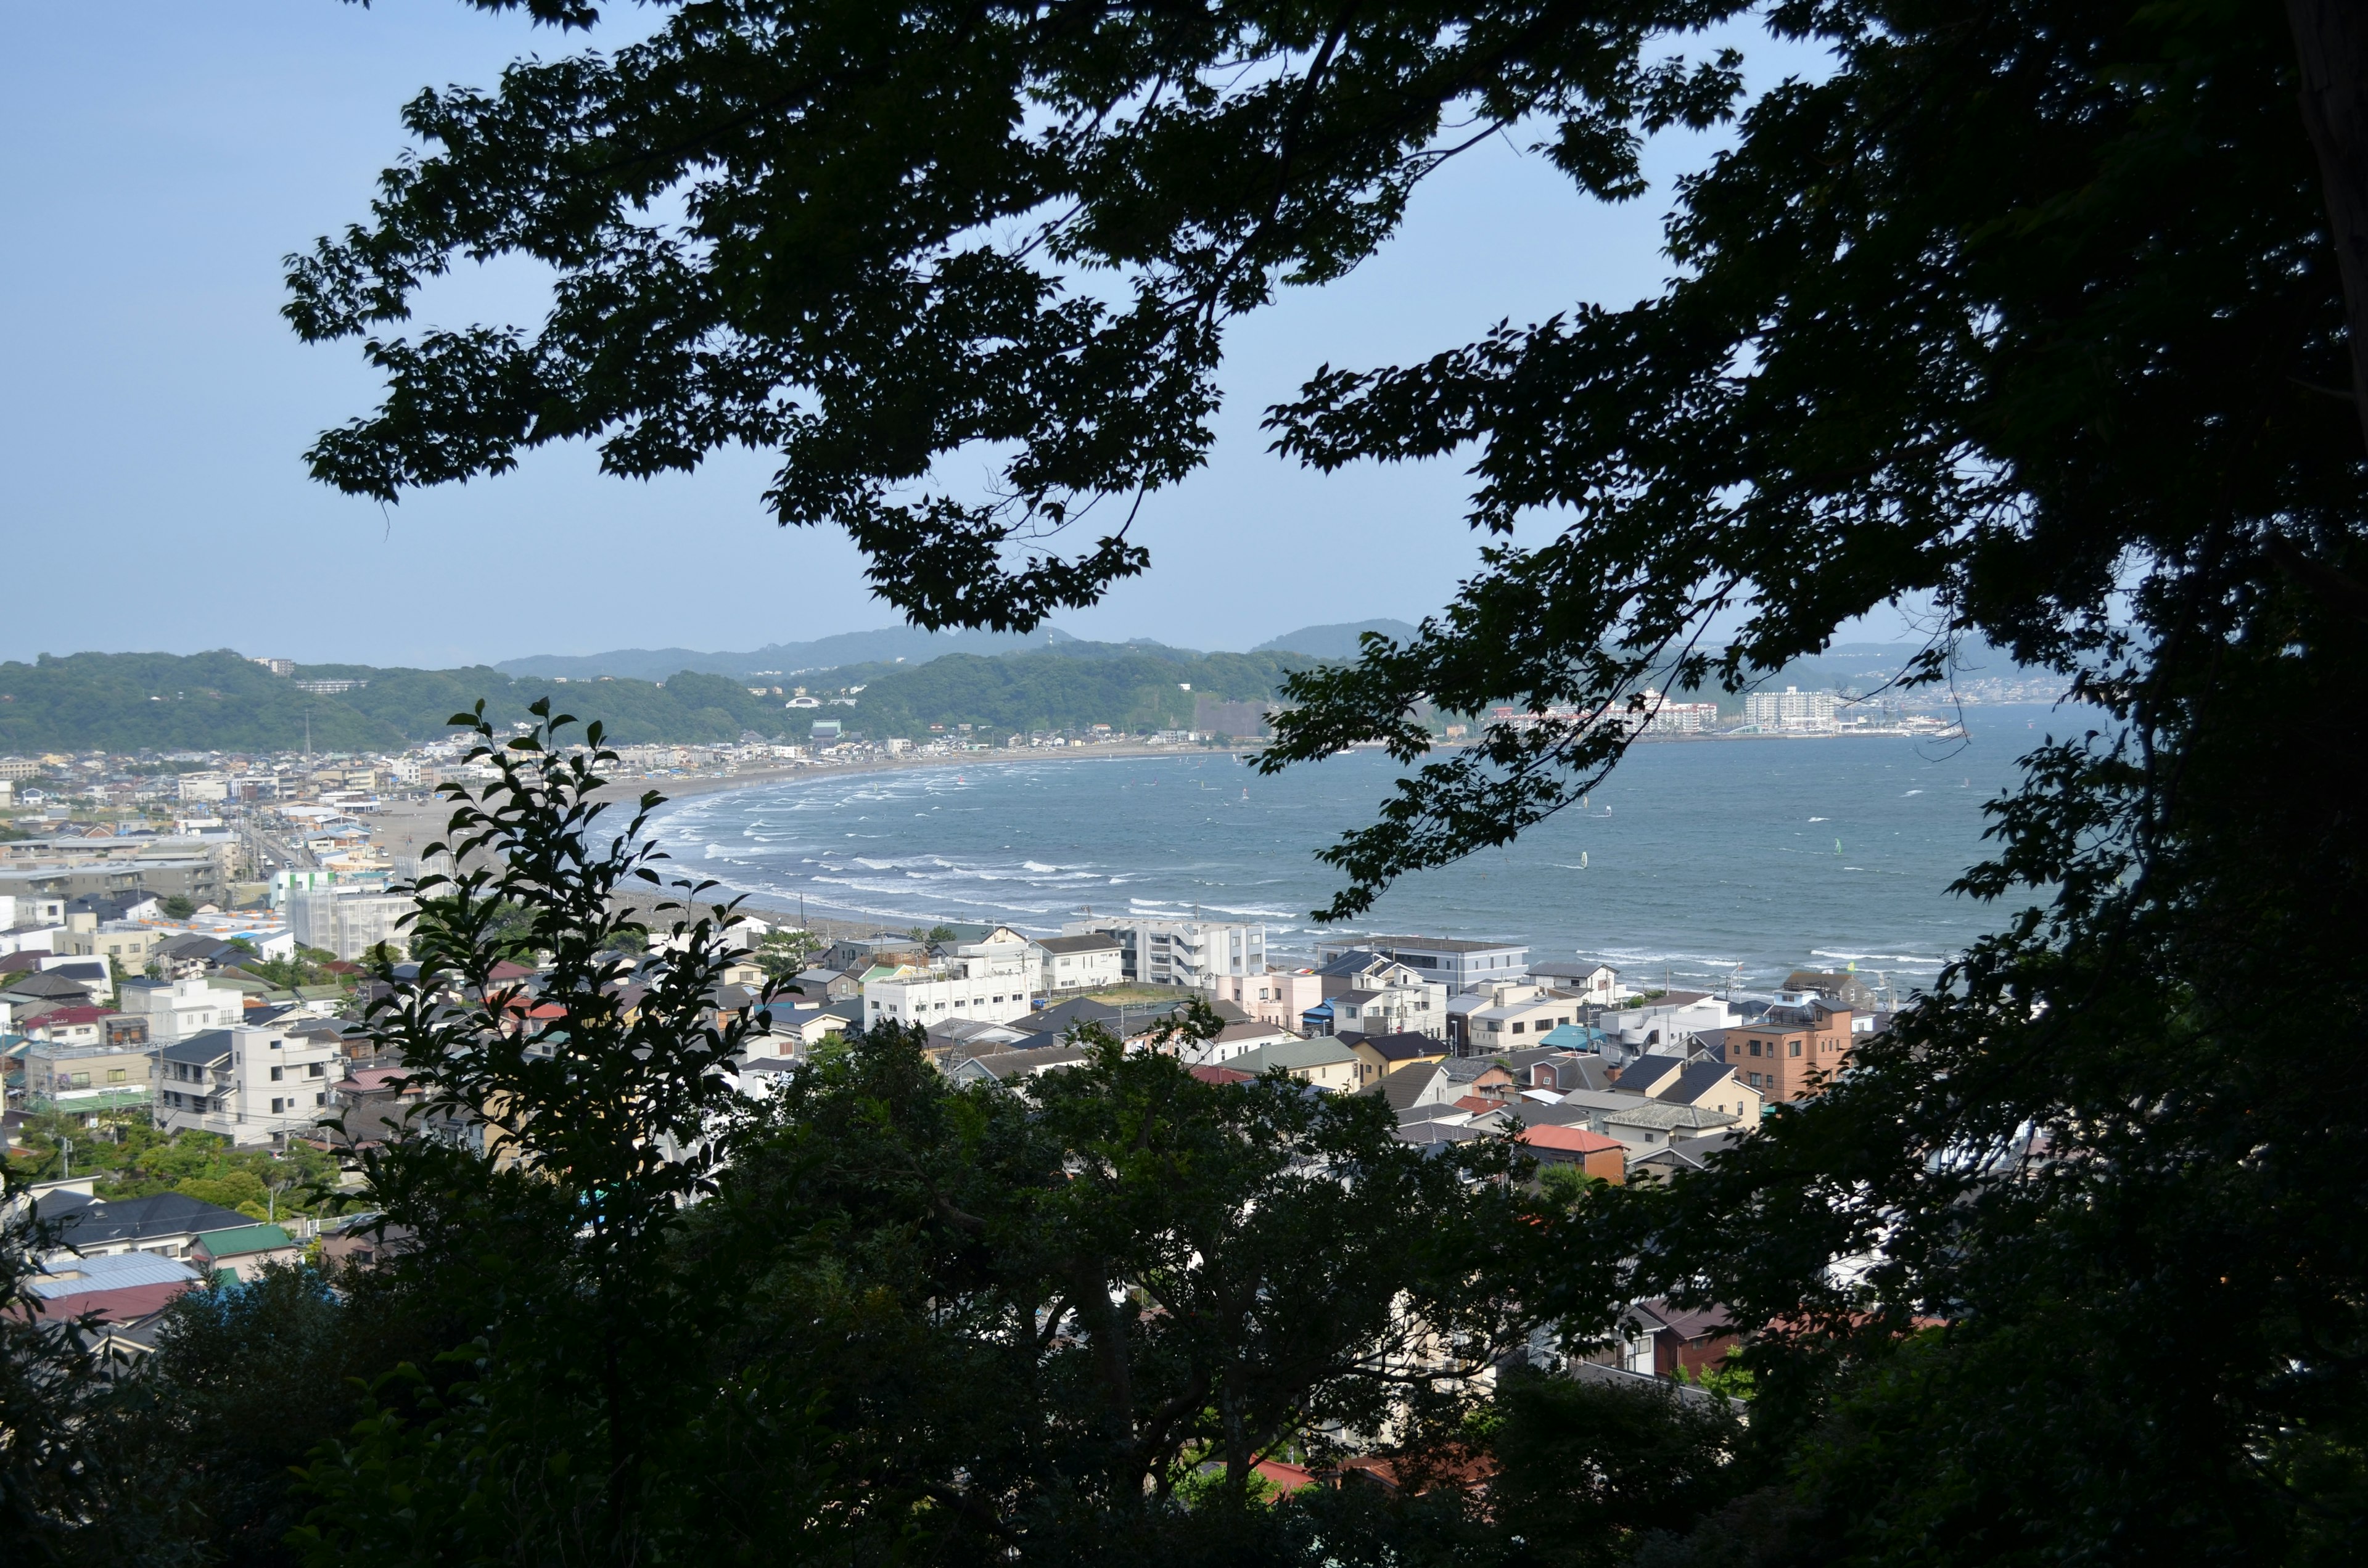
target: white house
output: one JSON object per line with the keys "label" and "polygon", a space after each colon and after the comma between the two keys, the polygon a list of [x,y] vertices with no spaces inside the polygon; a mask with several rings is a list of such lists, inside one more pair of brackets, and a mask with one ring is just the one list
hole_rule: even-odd
{"label": "white house", "polygon": [[329,1091],[341,1075],[338,1048],[332,1038],[285,1033],[278,1028],[242,1026],[204,1031],[158,1049],[155,1108],[159,1126],[167,1132],[192,1130],[224,1136],[236,1144],[268,1143],[308,1130],[332,1112]]}
{"label": "white house", "polygon": [[1117,938],[1103,932],[1037,939],[1031,944],[1042,973],[1042,988],[1048,994],[1099,989],[1120,984],[1123,978],[1121,944]]}
{"label": "white house", "polygon": [[151,1044],[169,1044],[204,1031],[238,1025],[244,1017],[244,993],[230,986],[216,986],[202,978],[167,981],[128,979],[120,985],[119,1010],[146,1019]]}
{"label": "white house", "polygon": [[901,965],[883,976],[863,982],[866,1021],[925,1026],[952,1017],[1002,1023],[1029,1015],[1041,974],[1031,941],[1007,927],[997,927],[979,942],[964,944],[928,963]]}

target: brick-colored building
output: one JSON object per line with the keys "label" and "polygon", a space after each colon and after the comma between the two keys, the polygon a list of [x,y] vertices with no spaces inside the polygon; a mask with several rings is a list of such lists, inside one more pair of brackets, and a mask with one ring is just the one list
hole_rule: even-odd
{"label": "brick-colored building", "polygon": [[1851,1010],[1835,1006],[1821,997],[1810,997],[1799,1003],[1771,1007],[1767,1016],[1724,1030],[1724,1047],[1727,1063],[1742,1082],[1759,1091],[1769,1105],[1803,1099],[1815,1094],[1848,1063],[1853,1044]]}

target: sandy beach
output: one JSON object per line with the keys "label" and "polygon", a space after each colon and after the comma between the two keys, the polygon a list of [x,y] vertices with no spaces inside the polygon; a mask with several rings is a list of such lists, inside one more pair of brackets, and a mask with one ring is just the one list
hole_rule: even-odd
{"label": "sandy beach", "polygon": [[[604,821],[622,822],[622,812],[646,792],[655,790],[668,801],[788,781],[951,767],[980,767],[1025,762],[1255,755],[1246,748],[1182,748],[1172,746],[1102,745],[872,761],[832,767],[783,767],[718,775],[681,775],[617,779],[597,792],[595,799],[612,805]],[[439,799],[386,801],[375,817],[373,840],[396,861],[416,858],[427,846],[442,839],[452,811],[450,802]],[[808,902],[803,915],[808,927],[825,937],[871,932],[881,927],[879,917]],[[749,894],[743,906],[758,918],[771,921],[800,916],[798,908],[776,899]],[[651,904],[659,899],[654,894],[635,894],[633,902]]]}

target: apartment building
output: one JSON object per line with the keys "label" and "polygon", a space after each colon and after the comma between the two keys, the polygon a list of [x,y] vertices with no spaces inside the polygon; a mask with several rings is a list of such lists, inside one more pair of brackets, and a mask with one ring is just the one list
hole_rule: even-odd
{"label": "apartment building", "polygon": [[1263,975],[1268,968],[1263,924],[1186,919],[1118,917],[1072,922],[1064,926],[1064,935],[1107,935],[1120,942],[1121,978],[1128,982],[1210,990],[1219,977]]}
{"label": "apartment building", "polygon": [[1286,971],[1270,967],[1263,973],[1252,975],[1221,975],[1212,978],[1212,1001],[1233,1004],[1251,1019],[1295,1032],[1303,1031],[1304,1016],[1324,1002],[1324,978],[1313,970]]}
{"label": "apartment building", "polygon": [[1006,927],[996,927],[981,941],[962,944],[924,963],[901,965],[885,974],[862,983],[866,1021],[926,1026],[953,1018],[1001,1023],[1028,1016],[1031,1009],[1031,995],[1040,989],[1041,971],[1031,940]]}
{"label": "apartment building", "polygon": [[1850,1062],[1853,1041],[1852,1011],[1811,995],[1793,1004],[1773,1006],[1759,1019],[1747,1019],[1723,1032],[1725,1060],[1743,1082],[1759,1091],[1769,1104],[1811,1097]]}
{"label": "apartment building", "polygon": [[334,885],[326,888],[291,889],[286,895],[282,911],[297,944],[331,953],[340,960],[356,960],[381,943],[398,950],[407,949],[409,918],[416,904],[410,895],[376,891],[364,886]]}
{"label": "apartment building", "polygon": [[156,1115],[159,1127],[168,1132],[188,1130],[216,1134],[244,1145],[278,1142],[291,1133],[302,1133],[332,1113],[331,1093],[345,1071],[334,1039],[244,1025],[201,1032],[156,1050]]}
{"label": "apartment building", "polygon": [[1477,984],[1522,980],[1527,975],[1530,951],[1527,943],[1508,943],[1406,936],[1375,936],[1325,943],[1318,947],[1319,965],[1359,949],[1379,953],[1406,965],[1423,977],[1445,984],[1451,994],[1466,991]]}

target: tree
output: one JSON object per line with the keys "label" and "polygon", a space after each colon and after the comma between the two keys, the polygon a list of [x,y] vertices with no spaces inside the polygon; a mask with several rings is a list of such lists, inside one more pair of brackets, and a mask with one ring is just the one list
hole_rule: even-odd
{"label": "tree", "polygon": [[[770,501],[785,523],[840,522],[871,557],[874,585],[922,623],[1027,627],[1144,564],[1122,525],[1064,556],[1046,534],[1187,473],[1204,450],[1224,324],[1287,287],[1333,279],[1386,240],[1411,188],[1483,135],[1520,134],[1596,196],[1634,199],[1644,137],[1732,118],[1734,142],[1675,191],[1667,288],[1624,309],[1591,304],[1398,368],[1320,370],[1269,420],[1281,449],[1321,468],[1474,453],[1474,524],[1493,536],[1483,567],[1411,641],[1372,640],[1359,665],[1301,675],[1272,765],[1378,738],[1417,770],[1332,857],[1347,882],[1326,914],[1354,915],[1395,876],[1507,838],[1583,793],[1624,748],[1646,687],[1747,686],[1878,605],[1930,605],[1933,639],[1904,679],[1941,681],[1964,636],[2062,672],[2103,717],[2033,754],[2027,787],[1996,805],[1998,852],[1964,887],[2002,903],[1999,927],[1817,1105],[1788,1111],[1706,1178],[1597,1206],[1645,1288],[1718,1297],[1764,1324],[1752,1463],[1793,1465],[1814,1549],[1945,1561],[2010,1555],[2291,1559],[2332,1548],[2362,1524],[2368,1264],[2351,1237],[2362,1167],[2361,750],[2345,712],[2362,674],[2368,237],[2357,7],[2037,0],[1773,6],[1769,27],[1828,52],[1831,72],[1744,97],[1732,54],[1678,60],[1697,28],[1745,16],[1739,4],[905,7],[755,2],[676,10],[645,43],[512,68],[496,92],[427,93],[407,112],[428,153],[390,173],[370,222],[292,262],[290,319],[311,338],[383,335],[452,257],[524,252],[558,269],[556,305],[541,327],[370,336],[388,401],[313,449],[321,477],[376,496],[508,466],[522,448],[583,436],[625,474],[687,467],[732,440],[782,454]],[[1449,761],[1429,762],[1417,705],[1529,710]],[[992,444],[1001,478],[983,500],[927,488],[934,458]],[[2245,999],[2293,993],[2296,974],[2317,983],[2271,1028]],[[589,27],[582,0],[533,0],[542,20]]]}

